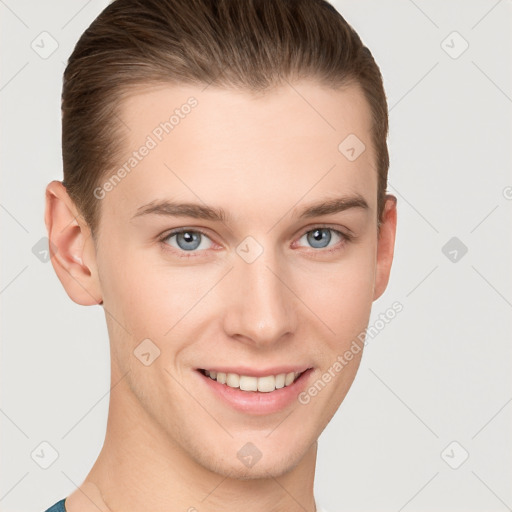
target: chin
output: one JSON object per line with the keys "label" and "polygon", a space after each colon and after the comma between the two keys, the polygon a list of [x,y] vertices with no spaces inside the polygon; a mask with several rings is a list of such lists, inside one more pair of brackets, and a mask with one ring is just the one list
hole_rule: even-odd
{"label": "chin", "polygon": [[222,476],[238,480],[254,480],[274,478],[278,478],[290,472],[298,463],[298,461],[293,463],[289,460],[285,462],[283,461],[276,462],[268,461],[265,463],[261,460],[251,468],[245,467],[242,464],[233,466],[233,465],[216,464],[211,470]]}
{"label": "chin", "polygon": [[251,465],[251,461],[245,463],[236,456],[232,458],[227,459],[225,454],[231,450],[225,450],[220,454],[209,454],[205,457],[204,455],[195,460],[201,465],[210,471],[225,477],[241,480],[251,480],[275,478],[281,477],[294,469],[303,459],[306,454],[307,449],[302,453],[296,451],[296,448],[291,448],[287,450],[282,449],[278,452],[275,450],[267,450],[268,456],[265,457],[265,451],[261,452],[261,457]]}

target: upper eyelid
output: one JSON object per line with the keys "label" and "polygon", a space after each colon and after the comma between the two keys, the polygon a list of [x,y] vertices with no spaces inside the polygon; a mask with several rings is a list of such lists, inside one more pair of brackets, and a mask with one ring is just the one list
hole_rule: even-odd
{"label": "upper eyelid", "polygon": [[184,227],[186,228],[175,228],[163,234],[158,236],[159,241],[160,240],[165,240],[171,237],[172,236],[185,232],[192,232],[199,233],[207,237],[211,240],[213,241],[211,236],[205,231],[199,228],[188,228]]}

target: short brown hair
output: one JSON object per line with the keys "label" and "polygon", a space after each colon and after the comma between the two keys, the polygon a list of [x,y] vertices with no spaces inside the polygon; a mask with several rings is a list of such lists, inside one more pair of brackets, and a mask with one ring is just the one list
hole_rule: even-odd
{"label": "short brown hair", "polygon": [[334,7],[324,0],[114,0],[92,23],[79,39],[69,59],[64,75],[62,98],[62,140],[64,185],[94,235],[99,224],[100,202],[92,193],[107,173],[115,168],[122,146],[122,127],[118,116],[120,100],[131,88],[151,83],[169,83],[198,85],[211,84],[253,91],[263,91],[281,84],[283,79],[313,78],[326,85],[335,88],[355,84],[359,85],[370,107],[372,118],[372,143],[375,151],[378,176],[378,222],[384,209],[389,159],[387,146],[388,122],[388,108],[381,73],[369,49],[364,46],[359,36]]}

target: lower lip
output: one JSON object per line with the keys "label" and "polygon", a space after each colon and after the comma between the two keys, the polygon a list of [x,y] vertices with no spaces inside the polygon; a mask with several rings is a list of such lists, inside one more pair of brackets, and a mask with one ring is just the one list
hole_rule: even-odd
{"label": "lower lip", "polygon": [[298,399],[297,396],[303,391],[307,384],[310,375],[313,370],[309,369],[302,373],[294,383],[288,386],[269,392],[265,392],[243,391],[238,388],[232,388],[225,384],[221,384],[207,376],[203,375],[198,369],[197,372],[201,378],[213,393],[233,408],[241,412],[249,414],[261,415],[274,413],[282,410]]}

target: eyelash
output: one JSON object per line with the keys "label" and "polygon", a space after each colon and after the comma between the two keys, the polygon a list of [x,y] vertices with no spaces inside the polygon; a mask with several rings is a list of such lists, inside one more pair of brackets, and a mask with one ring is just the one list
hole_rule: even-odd
{"label": "eyelash", "polygon": [[[185,251],[172,248],[166,242],[174,235],[186,232],[198,233],[211,240],[210,236],[206,232],[196,228],[177,228],[159,237],[159,241],[162,245],[164,250],[168,251],[170,250],[175,255],[177,250],[180,253],[185,253],[179,255],[180,258],[191,258],[200,257],[201,251]],[[329,249],[317,249],[311,248],[314,253],[332,253],[341,250],[346,244],[351,242],[355,237],[355,235],[344,233],[328,226],[318,225],[301,233],[297,240],[299,240],[305,235],[318,229],[326,229],[339,235],[342,239],[337,245]]]}

